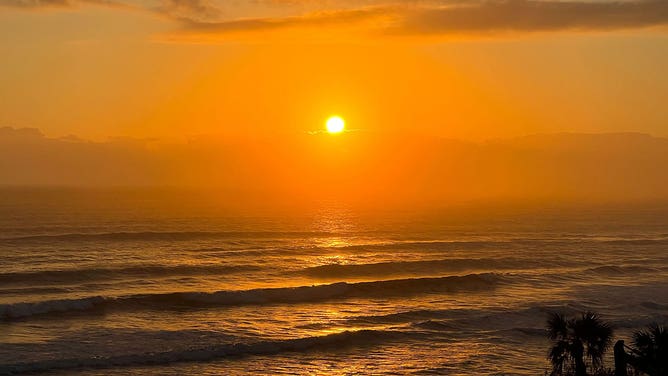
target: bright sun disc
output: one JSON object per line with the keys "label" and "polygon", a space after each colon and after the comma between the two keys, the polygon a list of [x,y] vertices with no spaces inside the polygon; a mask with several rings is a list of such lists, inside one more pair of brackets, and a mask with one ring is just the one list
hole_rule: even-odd
{"label": "bright sun disc", "polygon": [[326,128],[329,133],[339,133],[343,131],[345,127],[345,122],[341,117],[337,116],[332,116],[327,120],[326,124]]}

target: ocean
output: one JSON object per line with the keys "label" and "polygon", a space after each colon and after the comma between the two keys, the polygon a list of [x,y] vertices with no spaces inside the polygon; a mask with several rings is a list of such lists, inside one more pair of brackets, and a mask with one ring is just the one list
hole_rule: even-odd
{"label": "ocean", "polygon": [[482,206],[472,209],[394,210],[366,212],[327,201],[309,211],[286,208],[272,213],[255,208],[246,212],[209,202],[208,197],[185,193],[166,198],[149,192],[3,188],[0,205],[0,374],[44,373],[58,375],[232,375],[236,374],[421,375],[542,375],[548,368],[545,324],[549,312],[573,314],[593,309],[615,328],[615,338],[628,340],[632,332],[653,322],[668,323],[668,208],[658,205],[614,206],[534,205],[530,207]]}

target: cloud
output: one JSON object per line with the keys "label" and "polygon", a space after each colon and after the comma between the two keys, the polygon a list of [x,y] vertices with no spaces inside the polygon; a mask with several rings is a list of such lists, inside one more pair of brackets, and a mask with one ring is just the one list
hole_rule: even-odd
{"label": "cloud", "polygon": [[179,20],[183,20],[187,22],[204,22],[219,19],[222,14],[221,9],[217,7],[214,3],[209,0],[162,0],[162,6],[157,9],[158,12]]}
{"label": "cloud", "polygon": [[73,0],[5,0],[0,2],[0,6],[9,7],[28,8],[51,7],[69,7],[73,5]]}
{"label": "cloud", "polygon": [[25,9],[56,8],[69,8],[84,4],[96,5],[112,7],[127,7],[129,5],[111,0],[2,0],[0,3],[0,7],[20,8]]}
{"label": "cloud", "polygon": [[299,16],[269,18],[250,18],[218,22],[201,22],[194,20],[182,20],[185,31],[205,33],[216,33],[220,34],[240,32],[266,31],[271,30],[304,27],[339,26],[352,24],[371,20],[391,14],[387,8],[365,8],[361,9],[344,10],[325,12],[317,12]]}
{"label": "cloud", "polygon": [[452,34],[469,34],[499,32],[538,32],[574,30],[607,31],[668,25],[668,0],[653,0],[567,1],[545,0],[481,0],[468,2],[456,1],[445,1],[438,3],[420,3],[423,5],[381,6],[367,8],[313,13],[299,16],[268,18],[254,18],[215,22],[201,22],[191,19],[184,21],[185,30],[220,34],[246,32],[265,31],[290,28],[320,26],[347,26],[353,23],[360,23],[381,19],[385,22],[370,23],[369,27],[374,31],[389,35]]}
{"label": "cloud", "polygon": [[[448,0],[401,1],[393,0],[376,0],[364,3],[376,5],[359,8],[343,8],[350,3],[335,1],[323,3],[319,0],[255,0],[254,6],[247,7],[237,2],[217,2],[213,0],[160,0],[157,7],[144,2],[137,3],[137,7],[149,12],[157,13],[181,25],[178,33],[217,35],[251,33],[297,28],[321,28],[327,31],[345,31],[355,27],[357,32],[387,35],[454,35],[514,32],[549,32],[577,30],[594,31],[608,31],[663,26],[668,26],[668,0]],[[59,7],[70,7],[82,4],[93,4],[111,6],[123,6],[114,0],[0,0],[0,6],[24,8]],[[258,17],[257,11],[262,8],[261,3],[272,3],[271,7],[279,7],[286,16]],[[305,12],[313,3],[323,5],[325,10]]]}
{"label": "cloud", "polygon": [[406,12],[400,22],[392,31],[402,34],[434,34],[508,31],[521,32],[575,30],[610,30],[656,26],[668,24],[668,0],[639,0],[594,2],[590,1],[550,1],[528,0],[487,0],[468,5],[462,5],[439,8],[424,9]]}

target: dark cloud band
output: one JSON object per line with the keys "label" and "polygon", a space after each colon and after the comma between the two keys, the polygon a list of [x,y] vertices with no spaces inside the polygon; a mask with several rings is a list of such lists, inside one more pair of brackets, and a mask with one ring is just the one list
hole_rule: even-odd
{"label": "dark cloud band", "polygon": [[[429,7],[406,6],[380,7],[352,10],[344,10],[293,17],[244,19],[219,22],[201,22],[193,19],[183,20],[186,31],[224,34],[311,26],[329,26],[333,24],[348,25],[361,22],[369,22],[369,27],[384,34],[397,35],[441,34],[463,34],[501,32],[530,32],[572,30],[598,30],[602,31],[668,25],[668,0],[585,1],[509,0],[482,0],[466,2],[456,1],[440,3]],[[375,19],[382,19],[383,22],[373,23]]]}
{"label": "dark cloud band", "polygon": [[548,1],[526,0],[491,0],[476,3],[472,5],[456,6],[407,12],[395,29],[398,33],[461,33],[499,31],[517,31],[522,32],[568,30],[609,30],[664,25],[668,23],[668,0],[616,1],[597,2],[585,1]]}

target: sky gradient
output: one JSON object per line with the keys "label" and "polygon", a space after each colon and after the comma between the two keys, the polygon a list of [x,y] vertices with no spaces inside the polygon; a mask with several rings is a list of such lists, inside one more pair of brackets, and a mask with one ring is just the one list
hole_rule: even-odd
{"label": "sky gradient", "polygon": [[335,112],[345,117],[352,128],[376,130],[413,130],[433,135],[477,140],[548,132],[643,132],[668,137],[666,104],[668,76],[660,73],[668,66],[668,3],[662,0],[620,1],[366,1],[269,0],[232,2],[195,0],[136,1],[1,0],[0,9],[0,52],[3,57],[0,84],[0,126],[37,127],[49,136],[74,135],[99,141],[111,137],[181,137],[185,134],[229,134],[261,132],[298,133],[320,129],[325,118]]}
{"label": "sky gradient", "polygon": [[[258,197],[328,197],[363,202],[399,202],[531,197],[536,199],[629,200],[664,199],[667,178],[655,168],[666,163],[668,128],[668,74],[668,2],[661,0],[607,1],[456,0],[432,1],[259,0],[251,1],[160,0],[152,1],[0,0],[0,141],[3,145],[0,175],[2,185],[166,186],[219,187],[252,200]],[[326,119],[334,114],[344,118],[348,127],[341,136],[323,133]]]}

